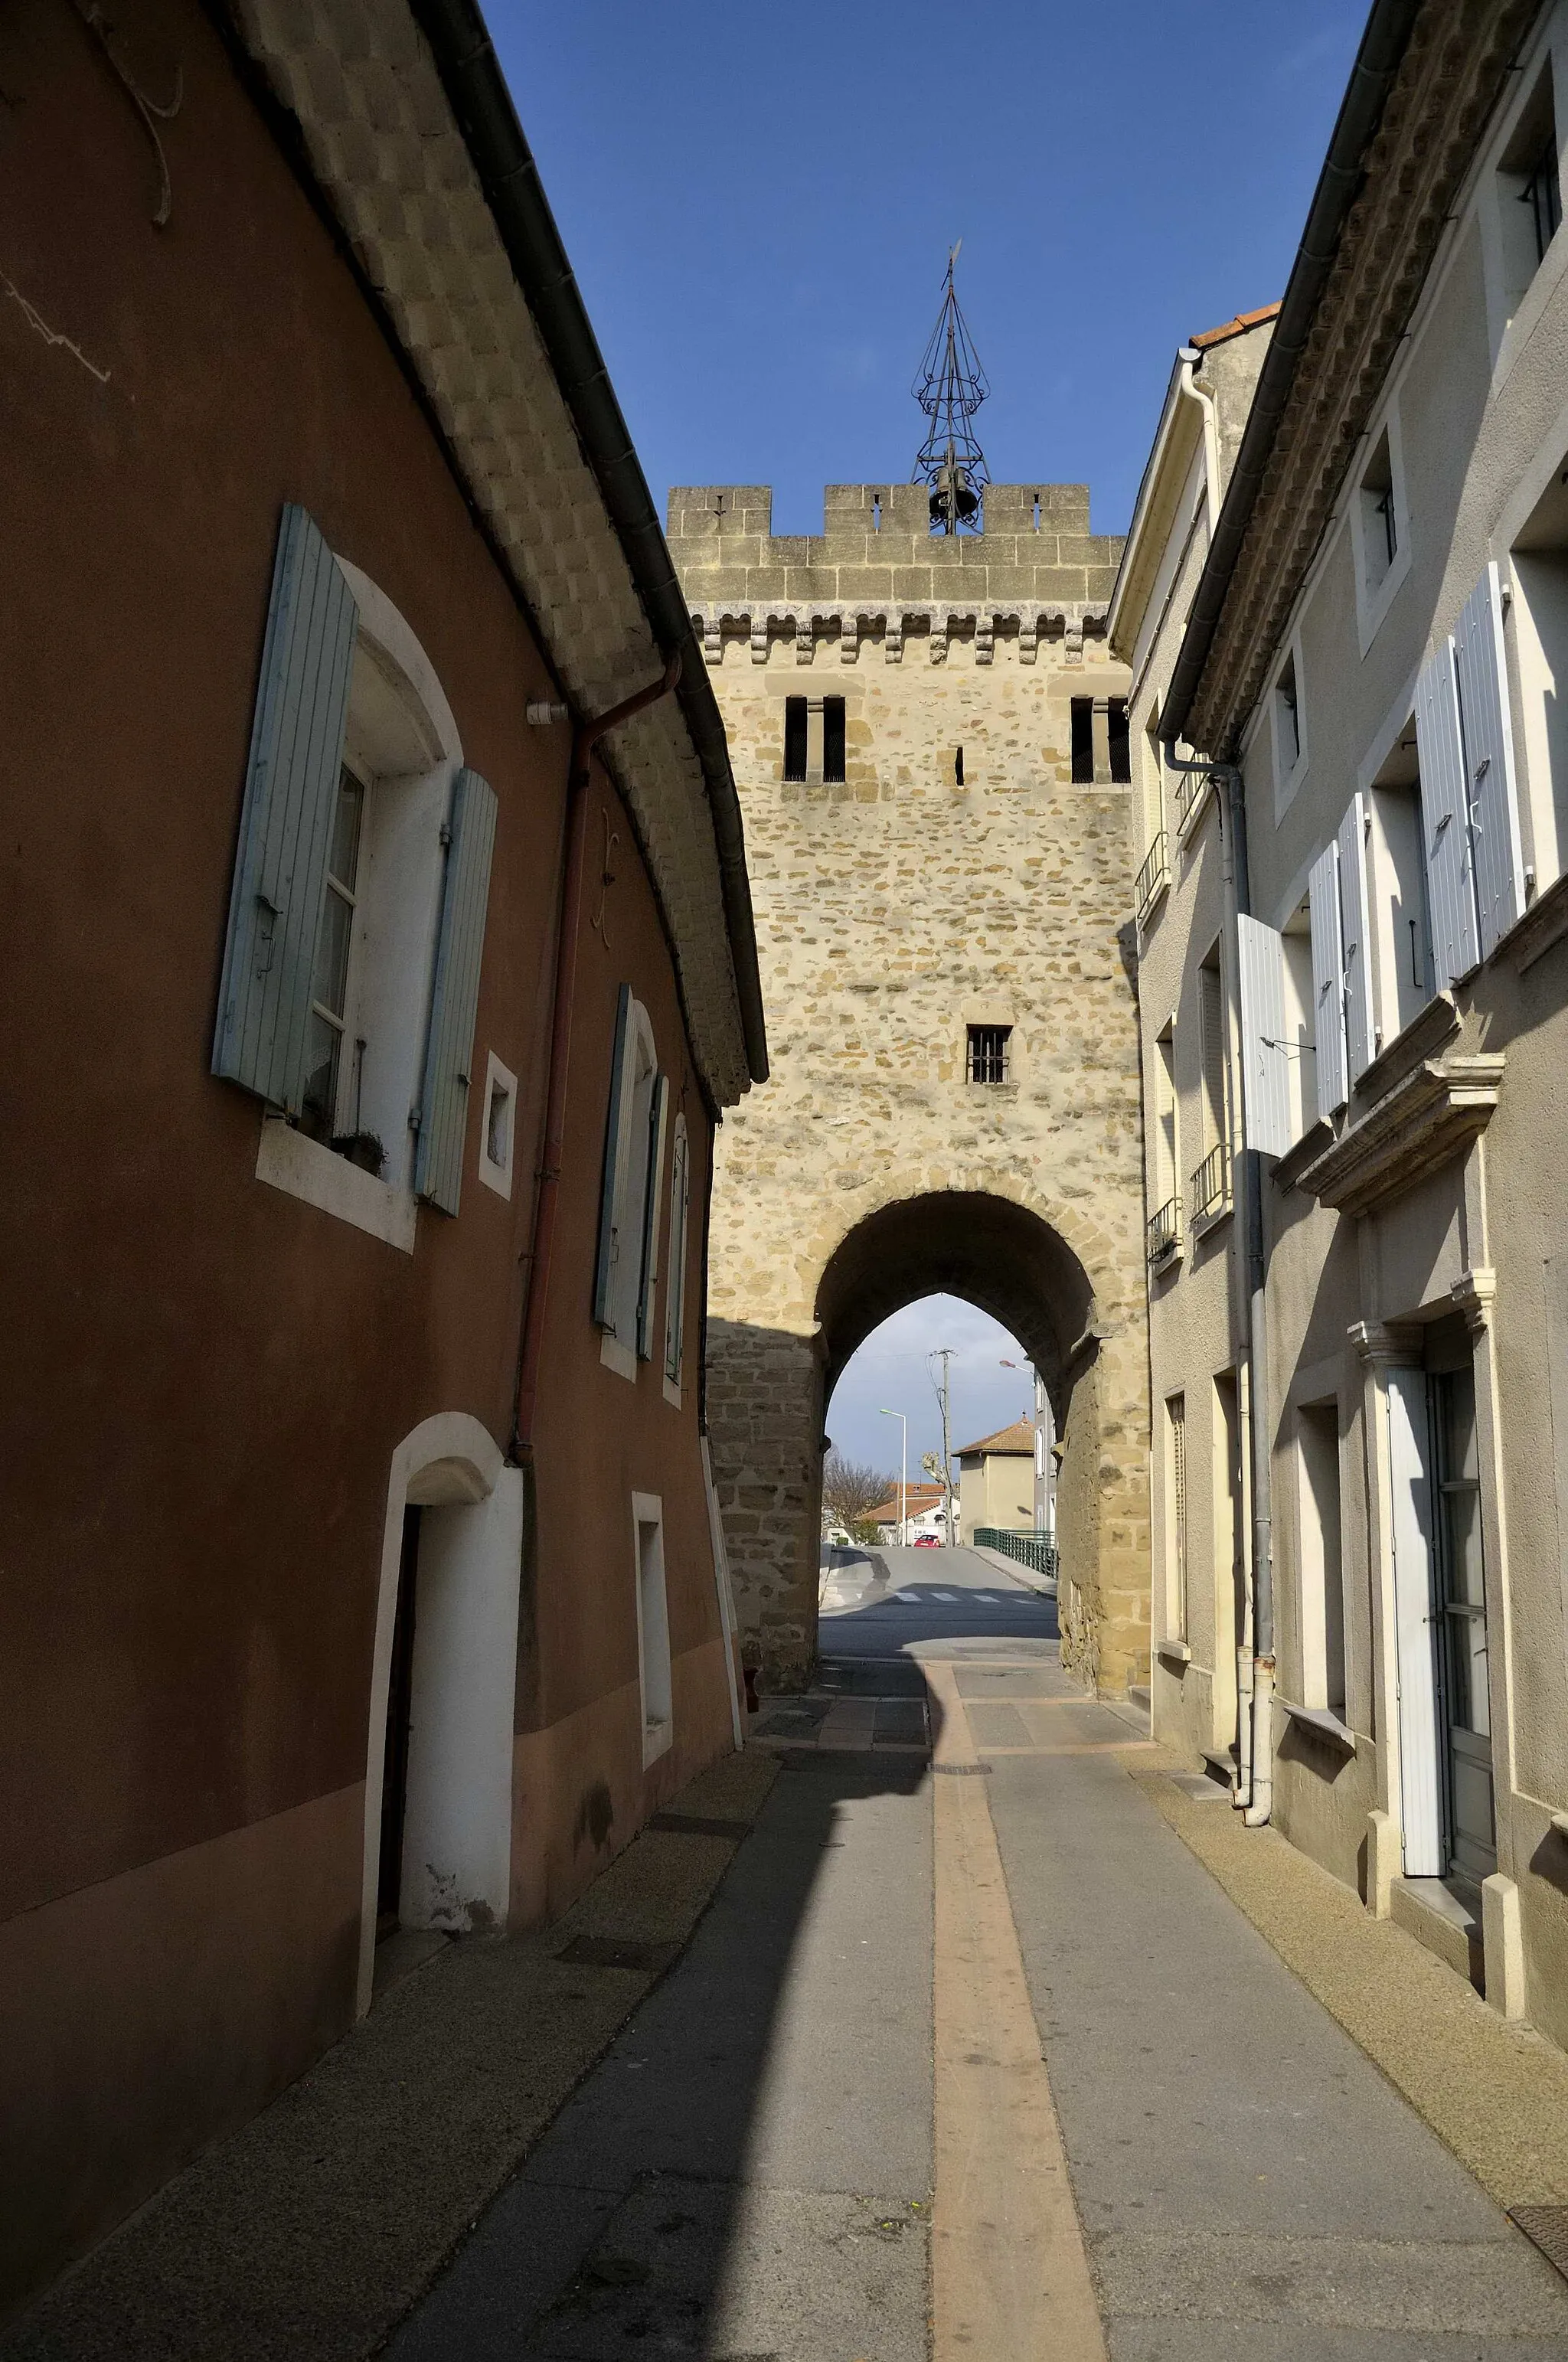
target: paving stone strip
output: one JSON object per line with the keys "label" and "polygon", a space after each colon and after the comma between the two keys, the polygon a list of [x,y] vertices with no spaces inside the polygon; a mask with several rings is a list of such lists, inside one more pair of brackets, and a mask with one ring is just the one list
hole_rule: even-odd
{"label": "paving stone strip", "polygon": [[417,2299],[692,1935],[778,1773],[778,1760],[760,1750],[728,1759],[694,1781],[558,1921],[526,1937],[451,1943],[385,1994],[368,2017],[259,2116],[197,2159],[0,2338],[3,2362],[362,2362]]}

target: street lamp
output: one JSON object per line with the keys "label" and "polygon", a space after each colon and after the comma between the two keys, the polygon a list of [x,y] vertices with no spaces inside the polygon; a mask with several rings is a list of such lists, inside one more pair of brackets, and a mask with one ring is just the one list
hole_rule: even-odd
{"label": "street lamp", "polygon": [[900,1498],[900,1545],[907,1544],[907,1417],[903,1413],[883,1408],[878,1414],[896,1418],[900,1421],[901,1445]]}

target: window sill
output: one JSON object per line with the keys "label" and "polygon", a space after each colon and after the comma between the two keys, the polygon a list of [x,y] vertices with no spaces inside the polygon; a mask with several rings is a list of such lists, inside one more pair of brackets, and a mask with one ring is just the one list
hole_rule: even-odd
{"label": "window sill", "polygon": [[1461,1021],[1451,992],[1436,993],[1365,1068],[1353,1087],[1353,1099],[1364,1108],[1370,1106],[1447,1043],[1460,1029]]}
{"label": "window sill", "polygon": [[1562,875],[1537,893],[1536,898],[1497,944],[1497,951],[1505,948],[1517,972],[1522,974],[1568,933],[1568,871]]}
{"label": "window sill", "polygon": [[1185,1242],[1177,1241],[1148,1257],[1148,1266],[1152,1276],[1160,1276],[1176,1269],[1183,1262],[1185,1252]]}
{"label": "window sill", "polygon": [[1357,612],[1359,656],[1364,659],[1393,603],[1398,590],[1410,570],[1411,552],[1408,522],[1401,510],[1396,509],[1397,530],[1403,537],[1393,561],[1375,589],[1366,590],[1358,564],[1357,572]]}
{"label": "window sill", "polygon": [[671,1381],[667,1374],[662,1381],[662,1388],[664,1400],[679,1411],[682,1406],[682,1389],[679,1385]]}
{"label": "window sill", "polygon": [[1319,1118],[1277,1162],[1274,1169],[1275,1185],[1282,1189],[1294,1187],[1302,1173],[1332,1144],[1336,1135],[1331,1121],[1326,1118]]}
{"label": "window sill", "polygon": [[296,1129],[281,1117],[263,1118],[254,1177],[375,1237],[403,1253],[413,1254],[416,1239],[417,1204],[412,1193],[378,1178]]}
{"label": "window sill", "polygon": [[1178,818],[1176,834],[1178,844],[1186,845],[1191,839],[1205,811],[1217,796],[1214,773],[1210,771],[1205,778],[1198,791],[1185,811]]}
{"label": "window sill", "polygon": [[1190,1235],[1195,1242],[1219,1228],[1234,1212],[1233,1200],[1228,1198],[1224,1203],[1200,1215],[1194,1215],[1191,1220]]}
{"label": "window sill", "polygon": [[643,1763],[645,1770],[669,1750],[673,1742],[673,1718],[645,1722],[643,1739]]}
{"label": "window sill", "polygon": [[1165,870],[1152,889],[1138,911],[1136,923],[1141,935],[1147,935],[1168,896],[1171,883],[1169,872]]}
{"label": "window sill", "polygon": [[1291,1720],[1350,1754],[1355,1753],[1356,1742],[1354,1731],[1331,1709],[1295,1704],[1286,1699],[1275,1691],[1275,1702]]}
{"label": "window sill", "polygon": [[602,1335],[601,1363],[629,1382],[635,1384],[638,1366],[636,1354],[611,1330]]}
{"label": "window sill", "polygon": [[1178,1639],[1165,1639],[1156,1643],[1156,1654],[1168,1664],[1178,1669],[1184,1669],[1191,1661],[1191,1650],[1189,1645]]}

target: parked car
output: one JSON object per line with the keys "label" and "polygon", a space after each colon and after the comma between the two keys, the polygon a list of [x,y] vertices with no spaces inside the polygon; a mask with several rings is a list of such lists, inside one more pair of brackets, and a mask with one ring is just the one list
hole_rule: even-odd
{"label": "parked car", "polygon": [[912,1546],[921,1549],[938,1549],[944,1546],[939,1538],[933,1535],[927,1534],[916,1536]]}

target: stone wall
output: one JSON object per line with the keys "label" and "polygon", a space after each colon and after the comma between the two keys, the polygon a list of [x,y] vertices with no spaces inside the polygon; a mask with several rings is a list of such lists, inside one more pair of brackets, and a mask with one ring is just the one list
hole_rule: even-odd
{"label": "stone wall", "polygon": [[[670,496],[669,545],[708,648],[745,810],[774,1071],[720,1131],[712,1241],[709,1409],[713,1460],[750,1652],[776,1683],[804,1678],[813,1650],[823,1392],[874,1316],[955,1282],[1011,1327],[1045,1372],[1065,1447],[1059,1497],[1065,1652],[1088,1679],[1116,1691],[1148,1667],[1148,1484],[1139,1074],[1130,953],[1129,788],[1110,778],[1106,706],[1128,683],[1103,648],[1103,614],[1121,544],[1091,534],[1083,486],[992,486],[982,535],[932,538],[921,487],[829,487],[824,536],[772,537],[767,488],[680,490]],[[928,1199],[933,1220],[900,1228],[894,1263],[823,1294],[824,1275],[871,1216]],[[1022,1208],[1040,1242],[977,1263],[950,1208]],[[1008,1081],[967,1080],[966,1027],[1010,1025]],[[784,700],[809,700],[807,778],[784,779]],[[1095,780],[1071,780],[1072,700],[1094,701]],[[845,778],[823,778],[823,700],[845,700]]]}

